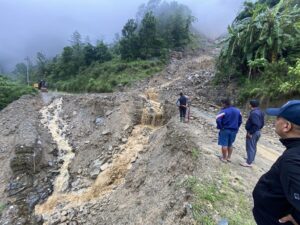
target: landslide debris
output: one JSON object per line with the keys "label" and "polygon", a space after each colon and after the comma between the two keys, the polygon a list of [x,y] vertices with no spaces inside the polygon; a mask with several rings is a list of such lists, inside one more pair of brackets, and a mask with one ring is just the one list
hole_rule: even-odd
{"label": "landslide debris", "polygon": [[[214,116],[218,109],[216,101],[225,94],[211,84],[214,73],[214,59],[210,54],[184,58],[180,55],[175,57],[165,70],[149,79],[142,81],[125,91],[108,94],[78,94],[78,95],[46,93],[36,97],[25,97],[13,103],[0,112],[1,127],[0,132],[1,185],[0,200],[1,215],[0,224],[105,224],[109,225],[138,224],[201,224],[195,215],[200,215],[216,223],[223,215],[219,206],[230,207],[228,203],[218,201],[218,196],[212,196],[215,202],[221,203],[213,207],[213,202],[201,201],[202,208],[196,204],[197,196],[194,191],[196,180],[209,186],[212,182],[222,192],[223,179],[222,173],[226,178],[226,190],[238,191],[245,199],[245,210],[250,212],[243,217],[251,223],[251,190],[257,179],[272,163],[280,153],[278,141],[265,132],[265,138],[260,141],[257,164],[251,172],[239,167],[239,163],[244,159],[244,132],[242,128],[238,136],[231,165],[221,164],[216,156],[220,150],[216,143],[217,133],[214,122]],[[191,118],[190,123],[180,123],[175,103],[181,90],[192,99]]]}

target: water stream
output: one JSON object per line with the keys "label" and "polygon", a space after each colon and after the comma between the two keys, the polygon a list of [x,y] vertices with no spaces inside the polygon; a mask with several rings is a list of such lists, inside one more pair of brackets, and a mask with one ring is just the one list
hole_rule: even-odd
{"label": "water stream", "polygon": [[62,160],[63,164],[60,169],[60,174],[56,178],[54,185],[54,194],[59,192],[63,192],[67,190],[69,184],[69,180],[70,176],[69,173],[68,168],[73,159],[75,155],[72,150],[72,148],[69,144],[65,136],[67,127],[67,125],[60,116],[62,112],[62,107],[63,101],[62,97],[55,99],[51,104],[41,109],[40,113],[42,114],[41,123],[46,127],[47,127],[52,136],[53,140],[56,142],[59,152],[58,160]]}
{"label": "water stream", "polygon": [[57,206],[64,209],[75,207],[83,204],[83,203],[95,200],[111,192],[125,181],[125,177],[132,164],[136,159],[139,152],[143,150],[149,143],[149,137],[156,129],[155,125],[160,125],[162,120],[162,108],[159,102],[157,102],[157,94],[153,91],[147,92],[147,110],[143,110],[141,125],[135,126],[127,142],[119,147],[124,150],[120,153],[113,156],[113,159],[106,169],[99,174],[96,180],[89,188],[81,190],[77,192],[66,192],[69,182],[69,175],[68,168],[74,156],[72,149],[66,140],[65,133],[67,125],[61,118],[60,115],[62,112],[62,98],[55,99],[50,105],[41,110],[42,118],[41,123],[47,126],[54,140],[57,144],[60,152],[60,159],[64,160],[63,166],[60,169],[60,173],[55,181],[53,194],[48,198],[46,202],[35,207],[35,214],[41,215],[45,218],[49,217],[55,210]]}

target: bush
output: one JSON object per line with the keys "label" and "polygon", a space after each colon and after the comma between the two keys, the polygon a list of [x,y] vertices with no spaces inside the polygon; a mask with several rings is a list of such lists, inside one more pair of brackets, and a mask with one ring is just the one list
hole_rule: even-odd
{"label": "bush", "polygon": [[160,61],[154,60],[141,60],[129,62],[125,62],[121,60],[116,59],[111,61],[103,63],[96,63],[92,65],[86,69],[82,71],[75,77],[69,80],[61,81],[57,82],[55,86],[61,91],[74,92],[112,92],[116,86],[121,85],[129,85],[138,80],[143,79],[152,75],[162,70],[164,64]]}
{"label": "bush", "polygon": [[242,83],[241,82],[241,87],[239,95],[239,102],[245,102],[251,98],[259,98],[262,100],[272,101],[273,100],[278,100],[282,98],[287,97],[293,93],[299,92],[297,88],[297,80],[300,84],[300,76],[297,78],[297,75],[294,74],[294,70],[290,67],[290,73],[288,65],[283,59],[275,63],[267,63],[265,67],[264,71],[260,77],[256,79],[244,79]]}
{"label": "bush", "polygon": [[2,110],[4,108],[9,104],[14,101],[18,99],[23,95],[29,94],[33,94],[37,93],[37,90],[32,87],[24,85],[19,84],[8,79],[2,76],[0,76],[0,110]]}

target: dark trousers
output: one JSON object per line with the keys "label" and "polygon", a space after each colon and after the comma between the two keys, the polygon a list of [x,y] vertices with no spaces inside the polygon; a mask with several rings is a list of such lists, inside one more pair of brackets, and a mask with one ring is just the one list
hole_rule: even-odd
{"label": "dark trousers", "polygon": [[185,118],[186,114],[186,112],[187,108],[185,107],[180,106],[179,109],[180,114],[180,118]]}
{"label": "dark trousers", "polygon": [[249,137],[246,138],[246,145],[247,159],[247,163],[250,164],[254,161],[257,149],[257,143],[260,137],[261,136],[260,131],[255,131],[257,132],[253,133],[251,138]]}

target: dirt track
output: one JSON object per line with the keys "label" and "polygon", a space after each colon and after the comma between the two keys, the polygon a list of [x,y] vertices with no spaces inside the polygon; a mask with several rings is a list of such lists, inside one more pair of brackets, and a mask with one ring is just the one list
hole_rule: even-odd
{"label": "dirt track", "polygon": [[[281,153],[282,147],[270,130],[265,130],[259,143],[255,166],[251,168],[243,168],[238,164],[244,161],[245,153],[245,130],[241,128],[236,141],[231,163],[223,164],[217,157],[221,150],[217,143],[217,131],[215,127],[215,116],[218,110],[215,106],[215,102],[219,97],[218,91],[209,84],[214,72],[214,59],[207,54],[199,57],[173,61],[166,70],[124,92],[110,94],[70,95],[45,93],[38,98],[17,101],[0,113],[2,121],[10,117],[16,127],[28,120],[28,116],[33,108],[30,122],[38,125],[37,136],[41,136],[43,153],[43,163],[49,164],[44,170],[57,175],[50,180],[54,186],[49,198],[35,207],[35,214],[39,216],[35,220],[45,224],[105,224],[109,225],[124,224],[196,224],[193,215],[189,208],[193,201],[191,194],[184,184],[188,177],[194,177],[202,181],[212,180],[218,182],[220,171],[228,171],[230,185],[236,185],[237,179],[245,197],[249,200],[251,209],[251,192],[260,175],[267,170]],[[191,119],[189,123],[179,123],[175,102],[179,91],[183,91],[192,98]],[[11,146],[7,149],[12,156],[4,159],[6,161],[13,156],[16,143],[16,129],[6,133],[2,128],[0,140],[11,138],[10,142],[2,142]],[[8,183],[11,175],[8,163],[0,165],[3,172],[0,178]],[[6,210],[1,220],[13,223],[18,220]],[[13,114],[13,108],[24,104],[24,117]],[[218,221],[222,215],[218,213],[218,209],[213,218]],[[7,201],[7,196],[3,189],[2,202]],[[56,149],[55,158],[46,156],[52,154]],[[28,218],[23,220],[25,224],[32,219]],[[200,153],[194,158],[195,150]],[[14,207],[18,207],[17,202],[13,202]],[[65,143],[60,147],[59,141]],[[19,138],[17,142],[23,142]],[[19,216],[17,211],[14,215]]]}

